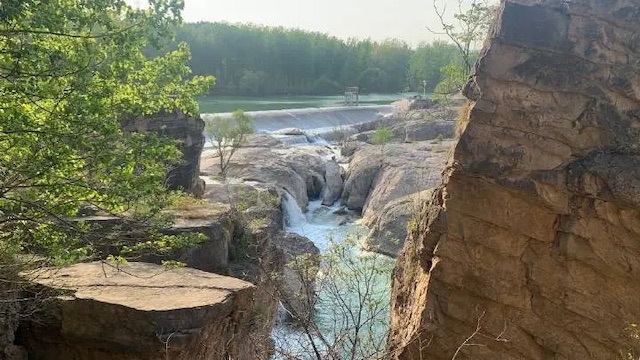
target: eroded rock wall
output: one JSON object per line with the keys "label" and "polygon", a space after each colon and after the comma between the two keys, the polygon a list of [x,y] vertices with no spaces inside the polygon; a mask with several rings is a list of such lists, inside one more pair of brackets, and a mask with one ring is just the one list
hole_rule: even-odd
{"label": "eroded rock wall", "polygon": [[179,110],[172,113],[159,113],[146,118],[141,118],[125,122],[122,126],[125,131],[152,132],[176,140],[178,147],[183,154],[181,162],[172,166],[165,177],[165,186],[172,190],[182,190],[199,197],[204,194],[204,182],[199,178],[200,172],[200,160],[205,141],[203,133],[205,122],[198,116],[187,116]]}
{"label": "eroded rock wall", "polygon": [[[457,359],[620,359],[638,345],[630,337],[629,326],[640,321],[640,139],[640,3],[636,0],[509,0],[502,3],[498,20],[465,93],[471,102],[468,121],[445,171],[443,183],[423,211],[421,222],[409,237],[395,271],[389,350],[396,359],[451,359],[458,350]],[[465,343],[479,326],[479,332]]]}

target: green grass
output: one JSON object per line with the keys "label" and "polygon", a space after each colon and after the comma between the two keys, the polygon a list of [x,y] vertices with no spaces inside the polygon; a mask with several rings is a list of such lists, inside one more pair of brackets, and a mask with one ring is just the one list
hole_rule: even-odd
{"label": "green grass", "polygon": [[[278,96],[256,97],[226,96],[214,96],[201,98],[199,101],[201,113],[213,113],[230,112],[240,109],[247,111],[274,110],[304,108],[316,108],[338,106],[343,106],[343,95],[335,95],[333,96]],[[360,100],[360,104],[365,105],[384,105],[389,104],[404,97],[414,95],[399,93],[397,94],[375,94],[361,95]]]}

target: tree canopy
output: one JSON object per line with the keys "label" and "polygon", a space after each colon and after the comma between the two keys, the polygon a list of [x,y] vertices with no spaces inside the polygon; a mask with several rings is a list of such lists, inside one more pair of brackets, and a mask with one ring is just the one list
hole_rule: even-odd
{"label": "tree canopy", "polygon": [[345,41],[325,34],[294,29],[267,27],[247,24],[207,23],[184,24],[177,32],[176,42],[187,42],[194,56],[189,63],[194,72],[203,75],[215,75],[218,84],[211,90],[211,94],[240,95],[317,94],[340,94],[345,86],[360,86],[363,92],[400,92],[406,90],[422,91],[422,80],[428,80],[427,92],[432,90],[441,78],[440,69],[453,61],[462,62],[455,45],[439,42],[421,45],[416,49],[411,49],[405,42],[393,39],[380,42],[353,39]]}
{"label": "tree canopy", "polygon": [[[70,261],[95,255],[94,236],[87,225],[69,220],[84,207],[90,206],[111,215],[124,216],[148,224],[170,198],[162,183],[167,163],[176,160],[179,151],[171,141],[150,134],[124,133],[120,126],[122,121],[162,111],[182,110],[188,113],[198,112],[195,96],[207,90],[213,83],[213,77],[192,77],[186,64],[190,56],[187,45],[176,45],[175,50],[149,60],[142,51],[146,48],[159,45],[181,21],[182,2],[177,0],[150,0],[150,9],[142,10],[130,8],[124,0],[65,1],[61,0],[6,0],[0,7],[0,187],[0,251],[37,251],[59,261]],[[166,238],[155,245],[166,245]]]}

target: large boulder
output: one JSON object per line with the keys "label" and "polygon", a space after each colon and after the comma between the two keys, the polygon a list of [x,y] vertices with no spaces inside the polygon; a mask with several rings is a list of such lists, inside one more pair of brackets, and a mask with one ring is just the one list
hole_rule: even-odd
{"label": "large boulder", "polygon": [[387,203],[398,198],[437,186],[440,181],[440,173],[445,162],[448,151],[452,145],[452,141],[446,140],[435,142],[419,142],[408,144],[388,144],[383,147],[379,146],[371,146],[363,147],[357,151],[351,159],[342,195],[342,202],[350,209],[363,212],[363,224],[370,226],[375,222],[377,215]]}
{"label": "large boulder", "polygon": [[324,180],[327,160],[325,158],[328,153],[327,149],[314,146],[308,147],[298,147],[286,149],[275,149],[273,155],[280,157],[284,163],[288,164],[291,168],[305,180],[307,191],[307,197],[310,199],[316,199],[320,197],[323,189],[326,185]]}
{"label": "large boulder", "polygon": [[[440,140],[453,138],[455,134],[455,121],[440,120],[433,118],[425,119],[421,118],[417,119],[408,119],[400,118],[386,126],[387,126],[391,133],[391,142],[413,142],[431,140],[436,139]],[[370,144],[375,144],[375,138],[376,130],[369,130],[357,133],[349,137],[349,142],[353,143],[362,142]]]}
{"label": "large boulder", "polygon": [[255,288],[252,284],[236,279],[187,268],[168,270],[161,266],[144,263],[132,263],[116,266],[96,262],[39,271],[34,281],[42,287],[59,291],[61,295],[46,304],[45,315],[24,328],[21,341],[28,347],[30,358],[46,360],[146,360],[169,359],[175,360],[210,359],[266,359],[267,353],[254,340],[253,314]]}
{"label": "large boulder", "polygon": [[455,122],[451,121],[429,120],[412,120],[396,124],[391,127],[391,131],[395,134],[398,134],[404,137],[403,142],[412,142],[438,139],[453,138],[455,131]]}
{"label": "large boulder", "polygon": [[159,262],[163,260],[177,260],[183,262],[188,266],[199,270],[226,275],[229,271],[229,262],[233,255],[235,244],[238,240],[238,232],[241,231],[242,225],[228,206],[220,203],[203,203],[199,204],[193,204],[180,209],[174,209],[170,211],[174,223],[171,227],[163,229],[163,233],[171,235],[188,233],[195,234],[203,234],[206,239],[193,247],[176,250],[161,256],[144,255],[145,261]]}
{"label": "large boulder", "polygon": [[390,358],[405,359],[613,359],[637,357],[640,350],[637,327],[640,316],[640,156],[640,46],[640,3],[636,0],[591,1],[525,0],[503,0],[497,23],[479,59],[472,79],[464,91],[470,102],[460,127],[462,132],[445,173],[443,185],[435,191],[429,206],[406,242],[395,271],[389,343]]}
{"label": "large boulder", "polygon": [[200,159],[205,141],[203,133],[205,122],[199,117],[188,116],[180,111],[169,113],[159,113],[149,117],[133,119],[122,124],[124,130],[134,132],[152,132],[176,140],[179,148],[183,155],[180,163],[172,165],[165,178],[165,185],[172,190],[182,190],[200,197],[204,192],[204,182],[199,178],[200,172]]}
{"label": "large boulder", "polygon": [[[256,182],[283,190],[291,194],[302,209],[306,209],[309,199],[319,198],[325,185],[325,164],[330,154],[330,150],[320,146],[299,146],[291,147],[283,146],[281,142],[271,141],[269,136],[251,137],[251,141],[237,151],[231,159],[227,169],[227,177]],[[203,157],[203,171],[208,174],[216,175],[219,171],[214,152],[204,152]],[[267,145],[261,146],[256,142],[261,139]]]}
{"label": "large boulder", "polygon": [[[349,168],[345,179],[341,202],[350,209],[358,211],[362,211],[372,187],[378,175],[379,170],[383,165],[381,157],[380,149],[372,147],[366,147],[357,151],[352,157],[349,164]],[[377,151],[377,156],[373,153]]]}
{"label": "large boulder", "polygon": [[276,280],[281,303],[287,311],[288,318],[295,321],[301,321],[303,324],[308,322],[314,313],[315,297],[315,278],[319,263],[319,250],[312,241],[305,237],[292,233],[282,232],[275,237],[274,243],[276,247],[281,253],[283,257],[282,260],[284,267],[282,272]]}
{"label": "large boulder", "polygon": [[415,226],[415,222],[419,217],[423,204],[430,199],[432,190],[424,190],[419,192],[404,196],[391,201],[384,205],[377,215],[375,220],[369,226],[371,229],[365,240],[364,246],[366,250],[372,251],[390,256],[395,257],[402,248],[406,237],[408,227]]}
{"label": "large boulder", "polygon": [[[184,263],[188,266],[200,270],[222,274],[227,274],[229,269],[229,260],[238,237],[238,233],[242,226],[228,205],[220,203],[212,203],[196,201],[177,205],[165,210],[164,215],[173,223],[158,230],[165,235],[189,234],[200,234],[204,235],[203,241],[191,247],[185,247],[166,252],[159,253],[144,251],[134,254],[140,261],[156,263],[160,263],[164,260],[176,260]],[[148,228],[119,217],[98,215],[81,217],[65,220],[70,223],[80,222],[93,228],[96,233],[100,233],[100,238],[91,240],[96,254],[104,258],[111,254],[115,254],[122,246],[131,244],[148,235]]]}
{"label": "large boulder", "polygon": [[250,148],[256,147],[273,147],[277,146],[282,145],[282,141],[273,136],[264,134],[252,134],[247,137],[245,144],[242,146]]}
{"label": "large boulder", "polygon": [[342,169],[338,163],[334,160],[332,160],[327,162],[325,166],[324,179],[326,184],[322,194],[322,205],[331,206],[335,201],[339,199],[343,188]]}

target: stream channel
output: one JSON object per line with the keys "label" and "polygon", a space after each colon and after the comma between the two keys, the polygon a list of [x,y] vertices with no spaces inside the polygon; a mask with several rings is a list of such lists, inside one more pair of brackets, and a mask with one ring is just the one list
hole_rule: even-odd
{"label": "stream channel", "polygon": [[[319,358],[340,359],[369,359],[379,357],[378,350],[384,348],[389,319],[390,281],[394,260],[385,256],[363,251],[358,246],[370,230],[359,224],[359,215],[343,209],[338,201],[332,207],[323,206],[320,199],[309,201],[306,213],[302,212],[296,201],[289,194],[285,194],[282,204],[285,231],[296,233],[311,240],[321,252],[323,259],[316,281],[316,299],[312,323],[315,330],[305,332],[304,327],[286,321],[286,311],[281,305],[272,334],[276,350],[271,359],[315,359]],[[259,133],[273,133],[285,128],[295,127],[303,130],[307,135],[278,137],[282,142],[292,146],[322,146],[327,148],[329,144],[322,137],[336,129],[344,129],[359,124],[374,121],[393,112],[395,106],[389,105],[369,106],[271,110],[246,112],[254,118],[255,131]],[[229,117],[230,113],[202,114],[206,122],[219,117]],[[341,158],[337,149],[329,157]]]}
{"label": "stream channel", "polygon": [[[317,299],[313,322],[322,336],[314,336],[313,331],[305,331],[302,326],[285,322],[284,309],[280,307],[277,322],[272,334],[274,340],[276,351],[272,359],[315,359],[314,345],[327,358],[350,358],[351,351],[355,352],[355,359],[372,359],[380,349],[384,347],[388,325],[391,269],[394,263],[393,259],[377,254],[361,251],[358,245],[370,230],[358,223],[359,217],[352,214],[346,222],[343,210],[338,203],[330,207],[321,205],[321,200],[310,201],[307,212],[303,214],[293,197],[285,196],[283,203],[283,211],[285,215],[285,230],[309,238],[328,259],[324,259],[324,265],[338,271],[328,275],[324,273],[322,264],[316,285]],[[358,343],[352,345],[359,326]],[[337,356],[326,356],[330,348]]]}

